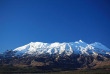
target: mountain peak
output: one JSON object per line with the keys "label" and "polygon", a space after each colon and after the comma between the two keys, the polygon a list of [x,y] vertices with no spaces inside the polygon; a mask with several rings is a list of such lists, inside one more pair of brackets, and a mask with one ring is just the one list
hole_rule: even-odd
{"label": "mountain peak", "polygon": [[82,39],[81,41],[80,39],[79,42],[83,43]]}

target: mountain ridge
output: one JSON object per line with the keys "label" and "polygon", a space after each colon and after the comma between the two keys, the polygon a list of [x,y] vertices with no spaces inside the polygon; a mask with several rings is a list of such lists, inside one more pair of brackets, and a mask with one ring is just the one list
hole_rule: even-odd
{"label": "mountain ridge", "polygon": [[28,44],[17,48],[12,51],[17,51],[17,54],[21,54],[25,55],[26,54],[34,55],[47,54],[45,53],[52,54],[63,54],[61,53],[65,52],[65,54],[69,56],[69,55],[74,54],[78,54],[91,55],[106,54],[110,55],[110,49],[105,46],[102,44],[98,42],[92,43],[93,44],[88,44],[81,40],[73,42],[66,43],[68,42],[59,43],[59,42],[50,43],[36,42],[32,42]]}

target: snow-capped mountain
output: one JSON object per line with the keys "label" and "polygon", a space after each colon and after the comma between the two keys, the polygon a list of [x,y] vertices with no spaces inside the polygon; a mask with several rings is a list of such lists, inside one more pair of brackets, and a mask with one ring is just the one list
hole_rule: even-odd
{"label": "snow-capped mountain", "polygon": [[107,54],[110,55],[110,49],[100,43],[96,42],[91,44],[88,44],[84,42],[81,40],[79,40],[79,41],[67,43],[63,42],[65,43],[54,42],[56,43],[50,43],[36,42],[32,42],[28,44],[17,48],[12,51],[17,51],[17,54],[23,54],[23,55],[27,54],[34,55],[38,55],[47,53],[52,54],[64,54],[66,55],[77,54],[92,55],[105,54],[103,55]]}

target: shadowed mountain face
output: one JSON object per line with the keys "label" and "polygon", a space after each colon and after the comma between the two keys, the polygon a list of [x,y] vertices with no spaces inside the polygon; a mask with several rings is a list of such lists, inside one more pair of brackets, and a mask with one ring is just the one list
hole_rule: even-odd
{"label": "shadowed mountain face", "polygon": [[110,65],[110,57],[109,55],[105,55],[103,56],[99,54],[97,55],[91,55],[87,56],[89,55],[77,54],[72,54],[68,56],[69,55],[65,55],[65,51],[64,53],[61,54],[63,55],[55,54],[45,54],[34,56],[28,54],[26,55],[20,56],[16,55],[15,56],[16,52],[10,51],[6,51],[3,56],[2,54],[0,57],[0,64],[3,65],[9,65],[17,67],[37,67],[41,69],[46,69],[59,68],[63,70],[79,69],[90,68],[97,68],[102,67],[106,65]]}

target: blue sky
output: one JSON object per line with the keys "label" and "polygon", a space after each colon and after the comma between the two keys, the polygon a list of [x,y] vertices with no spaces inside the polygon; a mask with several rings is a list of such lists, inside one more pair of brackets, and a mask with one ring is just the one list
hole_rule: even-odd
{"label": "blue sky", "polygon": [[3,50],[9,49],[13,49],[20,46],[27,44],[31,42],[35,42],[37,41],[42,42],[46,42],[50,43],[55,42],[73,42],[81,39],[82,40],[88,43],[99,42],[100,42],[110,48],[110,1],[108,0],[0,0],[0,49]]}

